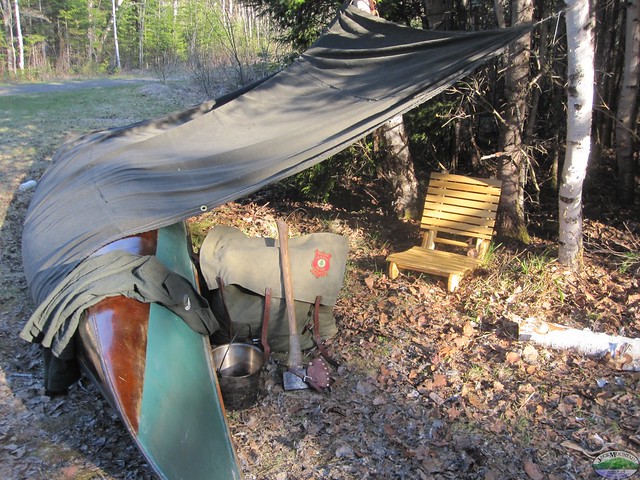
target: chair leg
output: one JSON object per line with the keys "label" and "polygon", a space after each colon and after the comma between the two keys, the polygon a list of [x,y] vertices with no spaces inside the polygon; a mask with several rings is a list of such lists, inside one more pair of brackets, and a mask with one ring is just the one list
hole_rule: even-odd
{"label": "chair leg", "polygon": [[397,278],[399,274],[399,270],[396,263],[394,262],[389,262],[388,273],[389,278],[393,280],[393,279]]}
{"label": "chair leg", "polygon": [[448,278],[448,284],[447,286],[448,292],[454,292],[458,286],[460,281],[460,275],[455,274],[451,274]]}

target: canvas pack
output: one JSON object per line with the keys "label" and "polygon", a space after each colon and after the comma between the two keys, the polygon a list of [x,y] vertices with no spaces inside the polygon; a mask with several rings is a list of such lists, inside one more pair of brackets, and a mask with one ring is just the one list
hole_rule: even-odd
{"label": "canvas pack", "polygon": [[[272,351],[287,352],[289,345],[289,334],[283,278],[280,263],[280,250],[276,239],[245,236],[241,231],[233,227],[217,226],[208,233],[200,251],[200,266],[209,290],[209,298],[213,312],[222,327],[216,334],[216,343],[225,343],[234,338],[255,340],[261,338],[263,331],[263,324],[267,322],[267,341]],[[337,331],[333,310],[343,282],[349,243],[345,237],[330,233],[315,233],[289,239],[289,249],[296,322],[300,333],[302,350],[314,347],[314,314],[318,319],[318,336],[321,341],[332,337]]]}

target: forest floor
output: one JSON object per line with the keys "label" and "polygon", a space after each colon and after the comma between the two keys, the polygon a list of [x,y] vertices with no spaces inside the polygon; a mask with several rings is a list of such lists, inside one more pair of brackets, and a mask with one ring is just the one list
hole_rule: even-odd
{"label": "forest floor", "polygon": [[[555,228],[550,208],[531,213],[532,243],[526,247],[503,245],[496,248],[491,264],[463,281],[456,293],[447,293],[442,279],[409,273],[391,281],[386,274],[386,255],[418,242],[418,224],[396,219],[359,192],[375,193],[381,185],[350,185],[350,194],[328,203],[301,202],[283,194],[281,187],[269,188],[243,200],[222,206],[190,222],[196,240],[213,224],[235,225],[249,235],[274,236],[276,218],[285,218],[293,235],[327,230],[348,237],[350,249],[344,283],[334,312],[339,332],[328,345],[342,365],[334,371],[331,393],[283,392],[276,371],[277,354],[264,371],[256,407],[228,414],[231,431],[246,479],[363,479],[367,478],[448,479],[598,479],[591,464],[600,453],[610,451],[640,452],[640,373],[622,371],[606,358],[590,358],[577,352],[554,350],[518,340],[517,320],[528,318],[636,338],[640,332],[640,228],[638,210],[616,208],[613,184],[585,194],[584,267],[581,273],[570,273],[556,262]],[[36,124],[8,143],[0,141],[1,225],[0,232],[0,479],[150,479],[155,478],[113,410],[86,377],[71,388],[68,396],[44,397],[39,349],[16,336],[33,309],[21,266],[20,243],[22,224],[31,193],[17,190],[23,180],[39,177],[51,157],[52,146],[27,148],[40,134]],[[612,175],[593,171],[591,176],[601,182]],[[2,136],[11,133],[3,123]]]}

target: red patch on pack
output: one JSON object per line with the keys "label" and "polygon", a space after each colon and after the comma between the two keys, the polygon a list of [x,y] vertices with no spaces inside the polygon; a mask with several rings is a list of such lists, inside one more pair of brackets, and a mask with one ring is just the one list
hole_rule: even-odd
{"label": "red patch on pack", "polygon": [[325,276],[327,276],[330,268],[330,262],[331,254],[324,252],[322,252],[316,249],[314,258],[311,265],[311,273],[318,278]]}

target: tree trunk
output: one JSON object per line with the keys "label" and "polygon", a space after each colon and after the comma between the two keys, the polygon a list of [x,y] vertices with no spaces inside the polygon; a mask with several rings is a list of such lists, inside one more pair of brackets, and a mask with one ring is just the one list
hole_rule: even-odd
{"label": "tree trunk", "polygon": [[139,24],[138,41],[139,46],[138,57],[138,63],[141,70],[144,68],[144,44],[145,22],[146,0],[142,0],[138,5],[138,20]]}
{"label": "tree trunk", "polygon": [[445,13],[447,10],[446,0],[423,0],[423,3],[425,14],[422,20],[422,29],[437,29],[443,22]]}
{"label": "tree trunk", "polygon": [[409,150],[408,139],[401,114],[387,121],[378,131],[381,136],[385,155],[383,163],[383,169],[385,177],[393,189],[394,201],[394,211],[399,218],[416,218],[418,214],[417,200],[418,184],[411,155]]}
{"label": "tree trunk", "polygon": [[15,14],[15,24],[16,32],[18,43],[18,67],[22,72],[24,69],[24,45],[23,41],[22,28],[20,19],[20,15],[19,4],[18,0],[14,0]]}
{"label": "tree trunk", "polygon": [[117,33],[117,29],[116,12],[117,12],[116,5],[116,0],[112,0],[112,8],[113,30],[114,43],[115,61],[115,68],[120,71],[121,67],[121,63],[120,58],[119,45]]}
{"label": "tree trunk", "polygon": [[[399,218],[415,218],[418,214],[418,183],[409,146],[408,136],[406,133],[402,114],[391,119],[380,128],[378,132],[381,136],[385,154],[384,169],[386,178],[390,182],[394,197],[394,211]],[[360,9],[376,15],[375,0],[356,0],[355,5]]]}
{"label": "tree trunk", "polygon": [[[529,63],[531,36],[527,34],[510,45],[507,63],[508,67],[505,74],[505,100],[507,107],[502,117],[505,122],[501,124],[499,146],[503,154],[500,158],[498,175],[503,183],[502,192],[496,224],[497,235],[501,238],[528,243],[530,239],[526,227],[524,215],[524,184],[526,169],[523,135],[527,113],[527,96],[529,77]],[[512,5],[512,25],[531,22],[533,17],[533,0],[515,0]]]}
{"label": "tree trunk", "polygon": [[[115,15],[113,15],[113,4],[114,0],[112,0],[112,13],[107,24],[100,34],[99,38],[100,38],[97,48],[97,62],[101,63],[103,60],[105,52],[104,51],[107,45],[108,39],[112,29],[115,29],[114,20],[115,22]],[[116,0],[116,14],[121,6],[124,0]]]}
{"label": "tree trunk", "polygon": [[504,6],[502,2],[502,0],[494,0],[494,13],[496,17],[497,24],[499,28],[504,28],[506,27],[506,23],[504,11]]}
{"label": "tree trunk", "polygon": [[518,337],[520,341],[528,341],[554,349],[578,351],[586,355],[601,359],[606,358],[608,365],[616,370],[640,372],[640,339],[602,333],[593,332],[588,329],[576,329],[555,323],[551,323],[532,317],[524,319],[515,315],[509,315],[509,320],[518,325]]}
{"label": "tree trunk", "polygon": [[[524,134],[527,139],[533,138],[535,134],[539,106],[543,88],[548,83],[546,79],[550,72],[548,47],[549,37],[549,26],[548,22],[542,22],[539,26],[539,34],[537,58],[539,71],[535,79],[532,83],[533,89],[531,97],[529,113]],[[545,19],[548,13],[543,4],[541,15]]]}
{"label": "tree trunk", "polygon": [[612,146],[612,142],[615,118],[613,113],[614,107],[617,103],[617,93],[621,68],[623,61],[622,57],[621,34],[622,30],[621,17],[621,10],[620,0],[615,0],[612,2],[607,2],[605,7],[607,11],[607,21],[603,33],[606,37],[605,43],[602,54],[605,58],[603,64],[603,81],[601,90],[602,94],[602,108],[604,112],[601,118],[598,119],[598,126],[600,130],[600,141],[603,148]]}
{"label": "tree trunk", "polygon": [[559,191],[559,245],[558,256],[559,262],[575,270],[579,270],[582,265],[582,192],[591,145],[591,127],[594,87],[594,54],[592,28],[592,19],[590,15],[588,0],[567,0],[566,16],[568,56],[567,139],[566,151]]}
{"label": "tree trunk", "polygon": [[636,116],[638,93],[638,82],[640,71],[639,65],[640,51],[640,3],[637,1],[627,2],[625,37],[624,69],[617,110],[616,139],[616,157],[618,169],[618,187],[621,203],[626,204],[632,204],[634,199],[636,170],[633,147],[634,143],[633,138],[636,129],[634,123]]}
{"label": "tree trunk", "polygon": [[16,72],[16,57],[15,44],[13,30],[13,11],[9,0],[1,0],[3,19],[3,23],[6,37],[7,67],[8,71],[14,73]]}
{"label": "tree trunk", "polygon": [[96,58],[95,48],[96,36],[94,13],[95,4],[94,6],[94,0],[88,0],[87,9],[88,18],[87,37],[88,44],[87,47],[87,52],[89,63],[94,62]]}

